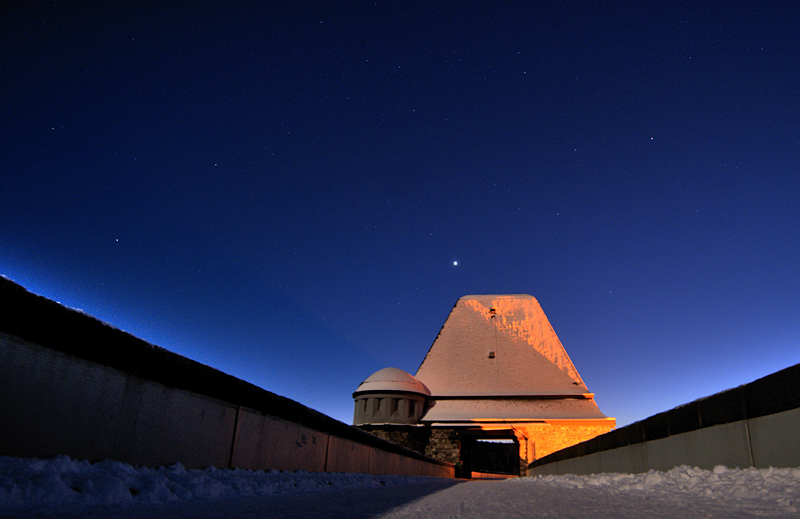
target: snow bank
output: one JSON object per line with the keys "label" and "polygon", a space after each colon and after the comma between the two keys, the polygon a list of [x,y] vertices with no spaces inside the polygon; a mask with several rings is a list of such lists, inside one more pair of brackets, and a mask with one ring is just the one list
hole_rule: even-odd
{"label": "snow bank", "polygon": [[[405,476],[378,476],[359,474],[234,470],[210,468],[191,471],[178,464],[159,468],[136,467],[119,462],[105,461],[93,464],[61,456],[48,459],[31,459],[0,457],[0,515],[65,515],[76,518],[89,512],[111,517],[172,517],[178,512],[195,517],[242,517],[254,509],[262,510],[263,501],[248,505],[245,497],[286,498],[295,508],[308,501],[305,509],[295,510],[297,517],[305,511],[317,518],[341,496],[344,501],[331,517],[342,517],[342,508],[361,518],[376,500],[385,500],[388,492],[405,495],[413,483],[430,489],[430,495],[387,512],[386,517],[429,517],[450,514],[457,504],[464,513],[458,517],[533,516],[559,511],[561,517],[591,517],[595,519],[630,517],[673,518],[687,511],[694,517],[796,517],[800,508],[800,468],[760,469],[729,469],[720,465],[711,471],[684,466],[665,472],[652,471],[644,474],[618,474],[543,476],[456,485],[441,491],[443,479]],[[356,490],[357,499],[344,490]],[[301,502],[290,497],[301,494]]]}
{"label": "snow bank", "polygon": [[157,468],[138,467],[114,461],[104,461],[92,464],[87,461],[72,460],[65,455],[47,459],[0,457],[0,515],[10,512],[20,513],[77,510],[99,505],[124,505],[138,503],[162,503],[195,500],[217,500],[246,496],[286,495],[335,487],[340,489],[367,488],[427,481],[438,478],[403,476],[377,476],[361,474],[295,472],[207,468],[202,470],[188,469],[179,464]]}
{"label": "snow bank", "polygon": [[622,495],[652,497],[668,497],[673,501],[679,499],[704,498],[728,502],[735,501],[756,501],[774,504],[779,511],[792,513],[800,510],[800,468],[731,469],[720,465],[710,471],[688,466],[679,466],[667,472],[654,471],[638,474],[615,474],[543,476],[529,477],[507,481],[511,484],[532,484],[571,489],[602,488],[606,495]]}

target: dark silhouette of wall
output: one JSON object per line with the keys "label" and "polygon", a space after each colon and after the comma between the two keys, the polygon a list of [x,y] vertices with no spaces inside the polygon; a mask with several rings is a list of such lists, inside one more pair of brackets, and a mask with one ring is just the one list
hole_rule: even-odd
{"label": "dark silhouette of wall", "polygon": [[154,466],[179,462],[188,467],[223,466],[256,469],[276,469],[438,475],[453,477],[454,467],[383,440],[295,402],[127,334],[92,317],[31,293],[6,278],[0,278],[0,417],[0,456],[43,457],[61,454],[92,461],[113,459],[134,464]]}

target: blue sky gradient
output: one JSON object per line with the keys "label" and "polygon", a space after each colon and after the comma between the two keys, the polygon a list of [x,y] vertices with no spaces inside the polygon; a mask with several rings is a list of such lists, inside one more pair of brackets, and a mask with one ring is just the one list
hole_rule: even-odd
{"label": "blue sky gradient", "polygon": [[75,307],[144,339],[349,422],[353,419],[351,392],[371,373],[389,365],[414,373],[457,299],[467,294],[528,293],[537,298],[602,411],[622,425],[800,362],[800,174],[800,67],[800,7],[790,2],[654,3],[559,2],[439,5],[417,2],[390,5],[271,2],[267,5],[165,2],[112,6],[89,2],[51,4],[18,2],[0,12],[0,143],[0,273],[38,293]]}

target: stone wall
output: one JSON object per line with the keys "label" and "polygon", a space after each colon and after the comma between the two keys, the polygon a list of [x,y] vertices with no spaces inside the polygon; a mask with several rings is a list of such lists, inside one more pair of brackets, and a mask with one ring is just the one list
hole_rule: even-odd
{"label": "stone wall", "polygon": [[[552,421],[546,424],[514,428],[518,431],[518,438],[522,434],[527,439],[528,447],[528,452],[520,452],[520,458],[528,460],[529,463],[552,453],[606,433],[613,429],[613,423],[599,421],[586,423],[577,423],[566,421]],[[523,443],[521,440],[521,448]]]}
{"label": "stone wall", "polygon": [[455,463],[460,460],[461,448],[461,439],[462,429],[454,428],[434,428],[430,426],[412,426],[388,424],[364,424],[357,427],[378,437],[432,458],[451,463]]}
{"label": "stone wall", "polygon": [[[452,463],[463,462],[476,467],[482,463],[478,455],[473,461],[471,451],[475,449],[476,440],[483,437],[480,429],[474,428],[470,430],[465,427],[448,427],[412,426],[385,424],[378,425],[366,424],[357,427],[383,439],[441,461]],[[519,473],[526,474],[528,464],[544,456],[590,439],[610,431],[615,423],[611,420],[579,421],[555,421],[548,423],[517,425],[507,432],[516,437],[518,443]],[[481,466],[480,470],[489,471],[490,466]],[[491,437],[487,431],[486,438]]]}
{"label": "stone wall", "polygon": [[460,461],[461,451],[460,433],[458,429],[442,428],[432,428],[428,445],[426,447],[424,454],[432,458],[451,463],[456,463]]}
{"label": "stone wall", "polygon": [[459,463],[461,451],[461,436],[462,430],[457,428],[433,428],[429,426],[411,426],[387,424],[364,424],[357,427],[378,437],[432,458],[451,463]]}
{"label": "stone wall", "polygon": [[375,436],[411,450],[415,451],[421,454],[425,454],[431,434],[430,427],[423,426],[362,424],[357,426],[360,429],[370,433]]}

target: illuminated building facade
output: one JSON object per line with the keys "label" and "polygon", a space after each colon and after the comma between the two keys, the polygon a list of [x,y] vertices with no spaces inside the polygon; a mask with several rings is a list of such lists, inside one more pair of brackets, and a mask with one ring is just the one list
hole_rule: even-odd
{"label": "illuminated building facade", "polygon": [[395,368],[385,368],[367,378],[353,394],[355,401],[354,424],[374,434],[439,459],[462,464],[465,470],[516,473],[530,462],[553,452],[599,435],[615,428],[615,419],[604,416],[578,373],[536,299],[525,294],[465,296],[459,299],[414,376]]}

